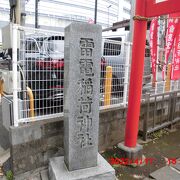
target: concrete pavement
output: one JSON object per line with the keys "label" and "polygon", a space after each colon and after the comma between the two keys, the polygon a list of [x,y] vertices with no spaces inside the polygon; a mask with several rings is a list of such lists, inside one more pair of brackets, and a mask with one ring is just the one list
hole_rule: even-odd
{"label": "concrete pavement", "polygon": [[179,163],[176,163],[176,165],[166,166],[157,170],[154,172],[150,174],[150,178],[151,177],[154,179],[159,180],[163,179],[164,180],[179,180],[180,178],[180,163],[179,165],[180,161],[180,158],[175,161],[179,162]]}
{"label": "concrete pavement", "polygon": [[3,127],[2,122],[2,107],[0,103],[0,154],[1,152],[1,151],[6,150],[8,149],[10,145],[9,140],[9,132]]}

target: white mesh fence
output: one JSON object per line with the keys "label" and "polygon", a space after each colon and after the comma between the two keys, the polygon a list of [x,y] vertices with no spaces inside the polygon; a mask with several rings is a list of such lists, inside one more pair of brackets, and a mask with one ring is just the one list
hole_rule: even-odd
{"label": "white mesh fence", "polygon": [[[101,94],[100,104],[107,107],[118,104],[122,104],[125,105],[127,101],[128,88],[129,76],[129,71],[130,65],[129,58],[130,60],[131,43],[123,43],[119,41],[104,39],[103,42],[103,57],[105,65],[106,66],[102,69],[104,76],[102,81],[104,82],[103,91]],[[111,71],[108,74],[107,71]]]}
{"label": "white mesh fence", "polygon": [[[14,114],[15,126],[20,122],[27,122],[33,120],[45,119],[45,117],[56,117],[63,113],[63,92],[64,70],[64,37],[63,33],[30,28],[16,27],[13,31],[13,88],[14,110]],[[107,39],[103,39],[102,44],[101,73],[100,84],[100,108],[108,108],[114,106],[126,106],[128,99],[129,78],[130,70],[130,64],[132,44],[128,42],[124,42]],[[157,77],[158,81],[152,86],[151,78],[152,74],[151,73],[150,52],[148,47],[145,48],[145,57],[143,81],[143,86],[142,90],[143,94],[150,93],[152,94],[165,92],[165,81],[162,81],[161,76],[161,65],[157,63]],[[170,81],[170,91],[178,90],[180,85],[179,81]]]}
{"label": "white mesh fence", "polygon": [[[30,28],[20,27],[16,27],[14,32],[17,36],[13,36],[14,40],[13,53],[15,58],[17,53],[17,60],[13,57],[13,72],[15,77],[19,77],[19,80],[15,78],[15,81],[20,82],[13,85],[14,89],[13,93],[14,95],[14,112],[18,112],[14,114],[16,122],[29,122],[27,121],[56,117],[63,113],[63,91],[64,69],[64,35],[61,33]],[[121,105],[125,106],[127,104],[128,96],[129,77],[130,67],[130,58],[132,44],[128,42],[125,42],[103,39],[102,44],[101,73],[100,84],[100,107],[107,108],[116,105]],[[145,68],[144,77],[150,77],[150,66],[149,57],[146,58]],[[150,78],[147,82],[143,81],[144,85],[150,82]],[[107,70],[113,71],[108,74]]]}
{"label": "white mesh fence", "polygon": [[63,87],[64,65],[64,37],[62,33],[60,33],[29,28],[17,27],[17,34],[20,40],[17,43],[19,47],[17,53],[18,60],[17,61],[17,73],[20,73],[20,87],[17,91],[17,97],[19,114],[18,117],[21,121],[29,119],[30,120],[35,117],[38,118],[43,118],[44,116],[53,115],[55,116],[63,111]]}

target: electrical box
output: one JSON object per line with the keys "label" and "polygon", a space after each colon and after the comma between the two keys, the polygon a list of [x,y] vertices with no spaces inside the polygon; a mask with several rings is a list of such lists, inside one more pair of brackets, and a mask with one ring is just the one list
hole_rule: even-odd
{"label": "electrical box", "polygon": [[8,49],[12,48],[12,24],[11,23],[6,26],[2,28],[2,48],[4,49]]}
{"label": "electrical box", "polygon": [[13,126],[13,96],[3,96],[2,99],[2,123],[5,128],[9,131],[9,128],[12,124]]}
{"label": "electrical box", "polygon": [[[3,79],[4,83],[4,92],[7,94],[12,94],[13,92],[13,72],[8,70],[4,70],[0,69],[0,79]],[[21,88],[20,83],[20,75],[19,71],[17,75],[18,83],[17,81],[18,87],[19,90]]]}
{"label": "electrical box", "polygon": [[[13,36],[13,25],[14,24],[10,23],[8,25],[2,28],[2,49],[12,49],[12,44],[13,38],[12,40]],[[19,50],[20,44],[20,32],[18,29],[17,34],[17,47]]]}
{"label": "electrical box", "polygon": [[[13,107],[13,96],[11,95],[6,95],[2,97],[2,125],[5,127],[7,131],[9,131],[9,127],[13,125],[14,125]],[[23,105],[23,101],[20,99],[18,99],[18,107],[19,117],[17,118],[23,118],[23,111],[22,111],[24,106]]]}

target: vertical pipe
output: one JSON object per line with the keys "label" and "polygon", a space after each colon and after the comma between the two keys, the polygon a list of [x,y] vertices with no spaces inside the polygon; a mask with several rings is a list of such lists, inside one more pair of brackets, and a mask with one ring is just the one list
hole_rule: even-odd
{"label": "vertical pipe", "polygon": [[23,0],[21,0],[20,4],[21,12],[21,19],[20,24],[21,26],[25,26],[26,15],[25,8],[25,1]]}
{"label": "vertical pipe", "polygon": [[94,19],[94,24],[98,23],[97,22],[97,0],[95,0],[95,6]]}
{"label": "vertical pipe", "polygon": [[143,121],[143,140],[146,141],[147,139],[148,124],[147,122],[149,122],[149,112],[150,98],[150,94],[146,94],[146,98],[145,96],[146,100],[146,105],[147,103],[146,110],[146,116]]}
{"label": "vertical pipe", "polygon": [[[129,95],[127,116],[125,134],[125,146],[130,147],[136,147],[138,130],[139,120],[140,109],[141,95],[142,89],[143,73],[144,65],[145,49],[146,37],[147,21],[135,20],[134,23],[134,35],[133,39],[132,56],[131,70],[130,81]],[[136,2],[136,15],[143,16],[145,16],[145,5],[146,1],[138,0]]]}
{"label": "vertical pipe", "polygon": [[126,45],[127,47],[126,48],[126,52],[125,67],[125,72],[124,87],[123,99],[123,103],[125,106],[127,102],[127,98],[128,84],[129,70],[130,58],[130,53],[131,43],[127,43]]}
{"label": "vertical pipe", "polygon": [[11,26],[13,27],[13,31],[12,38],[13,36],[12,44],[13,42],[12,47],[12,62],[13,66],[12,64],[13,76],[13,110],[14,122],[14,126],[18,127],[18,117],[19,119],[18,114],[19,114],[18,101],[18,88],[17,90],[18,86],[17,81],[18,81],[17,76],[17,26],[15,25]]}
{"label": "vertical pipe", "polygon": [[2,79],[0,79],[0,104],[2,100],[3,99],[1,99],[3,95],[4,89],[4,80]]}
{"label": "vertical pipe", "polygon": [[2,79],[0,79],[0,95],[3,96],[4,88],[4,80]]}
{"label": "vertical pipe", "polygon": [[112,67],[111,66],[107,66],[106,68],[106,72],[105,87],[105,93],[104,102],[104,106],[106,106],[110,105],[111,101],[111,95],[112,81]]}
{"label": "vertical pipe", "polygon": [[38,1],[40,0],[35,0],[35,28],[38,28]]}
{"label": "vertical pipe", "polygon": [[27,88],[27,93],[29,97],[30,104],[30,108],[29,117],[34,117],[35,116],[34,109],[34,96],[32,91],[28,86]]}

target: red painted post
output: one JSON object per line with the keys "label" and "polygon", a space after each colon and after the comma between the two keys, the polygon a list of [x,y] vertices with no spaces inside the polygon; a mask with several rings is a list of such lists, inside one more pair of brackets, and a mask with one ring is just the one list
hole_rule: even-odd
{"label": "red painted post", "polygon": [[[125,143],[124,145],[131,148],[132,147],[136,147],[139,119],[140,109],[141,93],[142,89],[143,71],[144,66],[145,48],[146,37],[147,21],[135,20],[134,23],[134,35],[133,39],[132,56],[131,72],[130,79],[130,86],[129,93],[128,108],[126,124],[125,135]],[[145,16],[145,0],[136,0],[136,11],[135,15],[144,16]]]}

